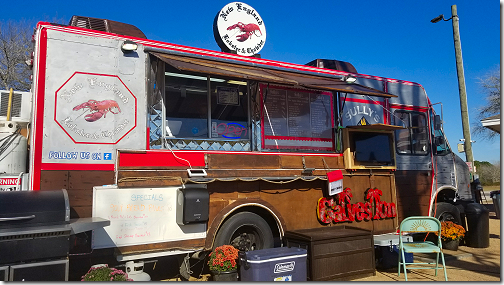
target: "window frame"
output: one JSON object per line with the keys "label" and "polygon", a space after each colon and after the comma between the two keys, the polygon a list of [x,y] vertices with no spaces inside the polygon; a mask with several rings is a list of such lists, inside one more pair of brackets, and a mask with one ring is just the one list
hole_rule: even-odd
{"label": "window frame", "polygon": [[[410,111],[402,109],[397,109],[399,110],[394,111],[394,123],[399,126],[403,126],[404,121],[399,119],[398,113],[404,114],[408,116],[408,126],[406,126],[406,129],[400,130],[395,130],[395,143],[396,153],[399,155],[426,156],[430,153],[430,136],[428,116],[425,112],[414,111]],[[414,129],[419,128],[413,126],[412,122],[417,119],[413,116],[422,116],[425,123],[426,124],[423,126],[424,130],[426,143],[422,146],[425,146],[425,150],[421,151],[415,150],[414,146],[415,136]],[[401,151],[399,146],[400,140],[400,134],[406,131],[408,132],[408,151]]]}
{"label": "window frame", "polygon": [[[165,63],[165,69],[163,72],[163,77],[165,80],[164,84],[165,86],[163,94],[163,114],[164,120],[163,125],[162,136],[166,139],[198,140],[221,141],[244,141],[251,142],[252,138],[250,99],[249,82],[247,81],[225,77],[212,76],[209,74],[202,74],[176,70],[176,72],[171,67],[168,71]],[[168,72],[171,75],[175,73],[201,80],[206,77],[206,92],[205,96],[206,112],[206,118],[201,118],[206,120],[206,133],[203,137],[189,136],[170,136],[167,133],[167,126],[168,111],[166,105],[170,99],[168,98],[166,89],[170,86],[168,79],[166,77]],[[212,117],[212,99],[214,95],[212,91],[212,84],[214,81],[218,83],[225,82],[235,82],[237,87],[239,93],[243,92],[245,94],[237,96],[244,96],[246,97],[237,99],[247,104],[245,113],[246,117],[246,131],[247,137],[240,138],[213,137],[212,133],[212,120],[216,121]],[[237,84],[236,82],[242,82],[242,84]],[[217,105],[217,98],[215,101]],[[189,119],[194,119],[190,117]]]}
{"label": "window frame", "polygon": [[[266,151],[304,152],[311,152],[315,153],[325,152],[332,153],[336,152],[335,147],[335,120],[336,116],[335,99],[336,95],[332,92],[323,90],[310,89],[277,84],[259,83],[259,89],[261,116],[261,150]],[[309,94],[316,94],[325,96],[329,96],[329,106],[331,114],[330,119],[330,125],[329,129],[331,133],[330,138],[319,138],[311,136],[309,137],[298,137],[289,135],[285,136],[266,134],[266,124],[270,125],[266,111],[264,98],[266,93],[270,89],[283,90],[289,90],[292,92],[304,92]],[[300,141],[309,142],[315,144],[310,146],[297,144],[295,143]],[[288,94],[286,91],[285,96],[286,103],[289,101]],[[287,124],[286,128],[289,129],[289,118],[285,118]],[[275,144],[268,144],[266,140],[275,141]],[[278,144],[278,140],[286,143],[282,145]],[[311,111],[311,104],[309,107]],[[311,113],[309,114],[311,119]]]}

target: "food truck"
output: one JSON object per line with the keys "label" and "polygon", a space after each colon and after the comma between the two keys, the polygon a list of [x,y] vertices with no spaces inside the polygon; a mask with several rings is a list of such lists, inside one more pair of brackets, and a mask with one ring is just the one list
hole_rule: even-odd
{"label": "food truck", "polygon": [[[1,108],[13,101],[11,118],[2,113],[3,126],[0,135],[13,138],[2,156],[12,162],[0,170],[3,190],[38,191],[64,189],[68,192],[71,218],[98,217],[110,220],[110,226],[78,235],[71,250],[70,264],[87,264],[81,275],[87,271],[90,262],[111,264],[166,256],[204,253],[227,243],[247,250],[280,247],[285,231],[346,225],[371,231],[375,234],[395,232],[403,218],[414,215],[431,215],[460,223],[464,203],[473,199],[470,189],[468,166],[449,148],[439,117],[421,84],[358,73],[350,63],[333,60],[318,59],[304,65],[265,59],[256,54],[243,56],[239,50],[215,51],[150,40],[136,26],[109,20],[74,15],[69,25],[38,22],[34,36],[32,92],[2,92]],[[245,31],[239,39],[266,36],[262,33]]]}

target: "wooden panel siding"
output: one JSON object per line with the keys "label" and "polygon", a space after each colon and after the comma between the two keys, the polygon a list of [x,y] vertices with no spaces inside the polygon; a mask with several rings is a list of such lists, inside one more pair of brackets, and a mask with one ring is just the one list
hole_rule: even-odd
{"label": "wooden panel siding", "polygon": [[318,199],[323,197],[323,190],[325,186],[325,181],[315,181],[311,182],[303,181],[297,181],[286,184],[275,184],[262,181],[260,183],[261,190],[260,195],[261,199],[273,205],[277,211],[281,213],[285,223],[284,230],[294,230],[298,229],[320,227],[321,223],[318,221],[316,211]]}
{"label": "wooden panel siding", "polygon": [[430,171],[416,171],[398,170],[395,174],[397,194],[398,201],[397,205],[399,221],[400,222],[405,218],[411,216],[423,215],[424,216],[429,215],[428,211],[429,207],[430,196],[431,178]]}
{"label": "wooden panel siding", "polygon": [[69,188],[68,177],[68,171],[41,171],[41,177],[40,190],[52,190],[67,189]]}
{"label": "wooden panel siding", "polygon": [[71,171],[64,170],[60,171],[41,171],[41,190],[47,190],[66,189],[69,197],[69,201],[71,208],[71,213],[70,218],[88,217],[92,217],[92,203],[93,187],[97,186],[114,184],[114,171]]}
{"label": "wooden panel siding", "polygon": [[328,169],[326,168],[333,169],[344,169],[343,156],[295,156],[281,155],[280,158],[281,162],[281,167],[285,169],[291,168],[298,169],[303,168],[303,157],[305,161],[305,167],[307,168]]}

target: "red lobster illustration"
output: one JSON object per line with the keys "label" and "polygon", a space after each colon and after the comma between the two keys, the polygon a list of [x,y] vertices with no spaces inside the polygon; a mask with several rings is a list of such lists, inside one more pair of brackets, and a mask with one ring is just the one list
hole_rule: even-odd
{"label": "red lobster illustration", "polygon": [[238,41],[242,42],[246,40],[253,34],[257,36],[256,31],[259,31],[262,36],[262,33],[258,25],[251,23],[246,25],[241,22],[239,22],[235,24],[228,27],[227,30],[232,30],[238,27],[243,34],[239,34],[237,37]]}
{"label": "red lobster illustration", "polygon": [[[120,113],[121,111],[117,102],[113,100],[104,100],[102,101],[90,100],[74,107],[73,110],[75,111],[84,108],[91,110],[91,114],[87,114],[84,119],[89,122],[93,122],[99,119],[104,116],[109,112],[116,114]],[[112,108],[117,108],[118,112],[112,111]]]}

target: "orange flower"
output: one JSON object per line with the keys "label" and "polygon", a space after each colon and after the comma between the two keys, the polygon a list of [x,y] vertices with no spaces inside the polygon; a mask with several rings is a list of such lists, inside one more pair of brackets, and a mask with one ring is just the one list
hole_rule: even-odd
{"label": "orange flower", "polygon": [[441,223],[441,239],[444,241],[459,240],[463,238],[465,234],[465,229],[460,225],[454,223],[450,221],[444,221],[442,222]]}
{"label": "orange flower", "polygon": [[230,245],[223,245],[218,247],[210,254],[210,258],[208,262],[211,271],[229,271],[237,269],[237,265],[236,261],[238,258],[238,250]]}

